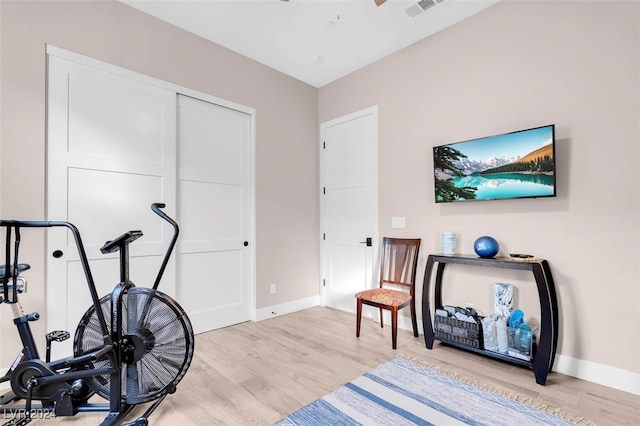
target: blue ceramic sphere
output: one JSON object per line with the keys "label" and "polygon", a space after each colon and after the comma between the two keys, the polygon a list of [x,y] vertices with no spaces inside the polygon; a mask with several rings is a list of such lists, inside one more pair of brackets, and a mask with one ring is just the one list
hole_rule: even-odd
{"label": "blue ceramic sphere", "polygon": [[499,249],[499,245],[497,240],[492,237],[488,236],[484,236],[477,238],[474,244],[474,249],[477,255],[483,258],[492,258],[498,253]]}

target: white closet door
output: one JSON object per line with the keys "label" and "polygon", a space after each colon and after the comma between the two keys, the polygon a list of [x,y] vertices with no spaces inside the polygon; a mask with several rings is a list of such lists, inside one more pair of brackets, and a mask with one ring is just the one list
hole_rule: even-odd
{"label": "white closet door", "polygon": [[[175,136],[176,92],[53,56],[48,56],[48,97],[47,208],[49,220],[66,220],[77,226],[81,233],[100,296],[110,293],[120,280],[118,253],[104,255],[98,250],[103,244],[129,230],[142,230],[145,235],[130,246],[130,276],[135,285],[148,287],[152,285],[166,247],[171,236],[170,227],[149,209],[152,202],[166,202],[168,215],[176,215],[176,151]],[[53,228],[47,234],[47,328],[74,331],[82,315],[92,303],[81,268],[72,235],[63,228]],[[175,294],[175,270],[172,262],[168,268],[160,289],[167,294]],[[63,345],[55,345],[54,349],[67,356],[71,349],[71,339]],[[58,259],[51,256],[56,249],[65,254]]]}
{"label": "white closet door", "polygon": [[[130,276],[136,286],[151,287],[172,234],[171,227],[150,211],[152,202],[165,202],[167,214],[177,219],[181,229],[178,247],[164,274],[159,290],[175,297],[188,314],[197,333],[252,319],[254,314],[253,291],[254,278],[252,160],[254,110],[50,46],[48,50],[48,103],[47,202],[48,220],[68,220],[80,228],[100,296],[110,293],[119,281],[118,254],[104,255],[98,250],[104,243],[130,230],[142,230],[144,236],[130,245]],[[48,230],[47,251],[47,330],[63,329],[73,333],[82,315],[91,303],[72,238],[64,228]],[[66,345],[55,346],[65,357],[72,346],[69,340]],[[51,256],[56,249],[65,252],[61,259]]]}
{"label": "white closet door", "polygon": [[251,319],[252,311],[251,273],[252,269],[251,212],[251,116],[247,113],[189,97],[180,95],[178,99],[178,175],[179,215],[182,226],[179,249],[178,297],[191,319],[196,332],[227,326]]}

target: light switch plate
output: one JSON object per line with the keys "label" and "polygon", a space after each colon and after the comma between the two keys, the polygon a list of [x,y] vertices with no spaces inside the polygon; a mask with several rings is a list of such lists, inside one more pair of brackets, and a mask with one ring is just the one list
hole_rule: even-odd
{"label": "light switch plate", "polygon": [[391,220],[391,224],[392,228],[405,228],[406,226],[406,222],[405,217],[392,217]]}

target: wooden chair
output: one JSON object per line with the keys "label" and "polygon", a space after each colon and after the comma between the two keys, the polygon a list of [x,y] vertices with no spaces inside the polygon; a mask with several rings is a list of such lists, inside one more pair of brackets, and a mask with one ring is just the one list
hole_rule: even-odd
{"label": "wooden chair", "polygon": [[392,349],[397,349],[397,324],[398,310],[410,305],[410,314],[415,338],[419,336],[417,326],[415,302],[414,298],[415,288],[416,270],[421,239],[405,239],[384,237],[382,243],[380,261],[379,287],[357,293],[357,312],[356,337],[360,336],[362,309],[363,304],[380,308],[380,326],[383,327],[383,310],[389,310],[391,314],[392,340]]}

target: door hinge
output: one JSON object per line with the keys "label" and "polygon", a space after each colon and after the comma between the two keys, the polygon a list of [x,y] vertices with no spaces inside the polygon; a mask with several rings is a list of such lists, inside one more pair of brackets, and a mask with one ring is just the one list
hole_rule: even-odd
{"label": "door hinge", "polygon": [[326,281],[323,277],[323,287],[326,286]]}
{"label": "door hinge", "polygon": [[323,240],[326,240],[326,233],[323,233]]}
{"label": "door hinge", "polygon": [[326,149],[326,141],[323,141],[323,149]]}
{"label": "door hinge", "polygon": [[323,195],[326,195],[326,187],[323,187]]}

